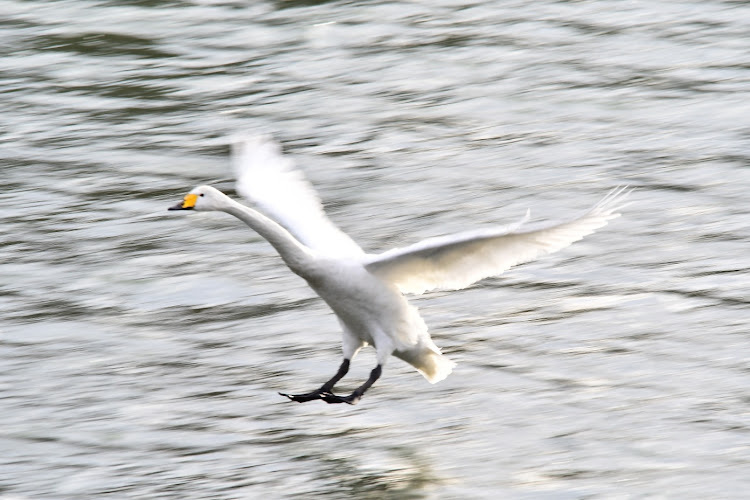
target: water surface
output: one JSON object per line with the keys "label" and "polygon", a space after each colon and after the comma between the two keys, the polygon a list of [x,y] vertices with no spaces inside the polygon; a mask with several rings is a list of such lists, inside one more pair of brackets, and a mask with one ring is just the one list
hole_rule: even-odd
{"label": "water surface", "polygon": [[[749,300],[750,186],[750,7],[732,1],[594,2],[438,1],[114,2],[2,0],[0,78],[2,147],[0,329],[0,499],[168,498],[199,499],[279,498],[436,499],[744,498],[750,486]],[[340,361],[339,328],[331,313],[257,235],[226,215],[166,213],[194,184],[211,182],[233,194],[227,138],[240,131],[271,131],[316,184],[332,219],[371,252],[454,231],[516,221],[531,207],[534,220],[572,218],[620,183],[637,187],[624,217],[567,250],[460,291],[415,297],[438,345],[459,365],[449,379],[434,386],[396,359],[358,407],[286,403],[276,392],[310,390],[333,374]],[[360,384],[376,361],[371,349],[361,354],[341,390]]]}

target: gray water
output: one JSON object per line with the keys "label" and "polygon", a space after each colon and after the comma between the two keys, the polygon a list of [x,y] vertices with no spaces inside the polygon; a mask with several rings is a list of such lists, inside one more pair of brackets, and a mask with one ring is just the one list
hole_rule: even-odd
{"label": "gray water", "polygon": [[[326,499],[742,499],[750,492],[750,250],[750,5],[731,1],[294,1],[40,1],[0,0],[2,187],[0,194],[0,499],[172,498],[177,499],[313,498]],[[371,252],[432,236],[515,221],[531,207],[533,220],[558,220],[579,214],[617,184],[637,188],[624,215],[589,238],[555,254],[460,291],[415,297],[438,345],[459,365],[448,379],[434,386],[395,358],[360,405],[292,404],[276,393],[312,390],[334,373],[340,361],[339,328],[332,314],[257,235],[227,215],[166,212],[195,184],[211,182],[233,194],[227,144],[232,133],[270,130],[316,185],[333,220]],[[366,377],[376,358],[366,349],[340,388],[348,391]]]}

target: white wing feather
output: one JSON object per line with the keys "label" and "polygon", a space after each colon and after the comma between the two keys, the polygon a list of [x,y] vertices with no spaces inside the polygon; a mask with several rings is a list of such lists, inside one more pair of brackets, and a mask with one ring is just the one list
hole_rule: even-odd
{"label": "white wing feather", "polygon": [[528,219],[528,215],[516,224],[490,230],[467,232],[445,237],[428,239],[407,247],[369,256],[366,266],[370,272],[395,285],[404,293],[420,294],[433,289],[462,289],[481,279],[500,274],[513,266],[562,249],[605,225],[610,220],[619,216],[616,211],[624,207],[623,201],[630,192],[623,187],[615,189],[585,214],[569,222],[520,230],[520,226]]}
{"label": "white wing feather", "polygon": [[239,137],[234,141],[232,151],[232,161],[237,181],[236,188],[239,193],[257,206],[261,210],[292,233],[299,241],[310,248],[331,256],[361,256],[364,252],[351,238],[341,231],[327,218],[320,200],[312,186],[290,158],[283,156],[279,144],[268,135]]}

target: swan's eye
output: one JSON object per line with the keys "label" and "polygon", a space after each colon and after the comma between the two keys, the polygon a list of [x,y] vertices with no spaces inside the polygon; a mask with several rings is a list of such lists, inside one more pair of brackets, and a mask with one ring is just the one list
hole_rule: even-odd
{"label": "swan's eye", "polygon": [[198,196],[203,197],[204,197],[204,194],[202,193]]}

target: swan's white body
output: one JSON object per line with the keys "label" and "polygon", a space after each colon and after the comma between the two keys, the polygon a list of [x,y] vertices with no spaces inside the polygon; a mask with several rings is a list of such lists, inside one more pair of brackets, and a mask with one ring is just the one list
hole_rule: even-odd
{"label": "swan's white body", "polygon": [[[331,223],[313,189],[289,159],[283,156],[278,145],[266,136],[250,138],[236,143],[233,156],[238,192],[251,201],[268,216],[236,202],[211,186],[198,186],[175,209],[220,210],[239,218],[272,244],[289,268],[304,279],[335,313],[343,329],[343,351],[346,367],[313,397],[289,396],[293,400],[323,399],[329,402],[356,402],[361,393],[352,401],[328,400],[339,397],[328,393],[346,371],[349,362],[364,345],[371,344],[377,349],[378,371],[392,354],[411,364],[431,383],[439,382],[451,373],[454,363],[445,357],[433,342],[417,309],[408,303],[403,293],[421,293],[434,289],[461,289],[485,277],[499,274],[512,266],[561,249],[591,233],[615,217],[627,192],[623,189],[614,190],[584,215],[568,222],[521,229],[529,215],[514,225],[426,240],[407,247],[378,254],[367,254],[352,240]],[[361,390],[366,390],[379,375],[379,370]]]}

